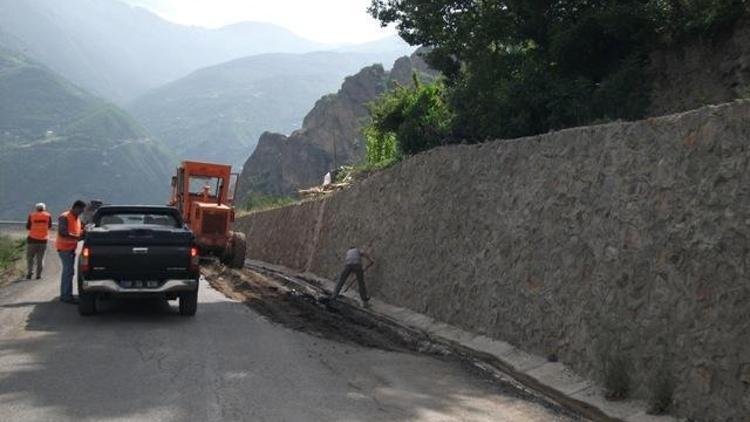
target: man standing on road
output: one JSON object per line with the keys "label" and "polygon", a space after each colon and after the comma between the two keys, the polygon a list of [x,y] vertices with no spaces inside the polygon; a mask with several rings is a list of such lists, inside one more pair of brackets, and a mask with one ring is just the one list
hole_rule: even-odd
{"label": "man standing on road", "polygon": [[75,267],[76,251],[78,242],[82,237],[82,225],[79,217],[83,212],[86,206],[85,202],[77,199],[71,209],[62,213],[58,219],[58,233],[56,242],[56,246],[62,263],[62,270],[60,292],[60,300],[65,303],[76,303],[73,294],[73,279],[75,271]]}
{"label": "man standing on road", "polygon": [[36,280],[40,279],[42,274],[49,232],[52,226],[52,217],[46,210],[46,206],[43,202],[35,205],[35,211],[28,216],[26,227],[28,231],[27,244],[27,279],[32,279],[32,270],[34,267],[34,262],[36,262]]}
{"label": "man standing on road", "polygon": [[[336,299],[339,295],[344,284],[352,272],[356,275],[361,299],[364,305],[367,305],[370,298],[367,291],[364,279],[364,271],[376,263],[366,252],[359,249],[357,247],[351,246],[349,250],[346,252],[344,269],[340,275],[331,298]],[[363,269],[362,258],[368,259],[369,263],[367,267]]]}

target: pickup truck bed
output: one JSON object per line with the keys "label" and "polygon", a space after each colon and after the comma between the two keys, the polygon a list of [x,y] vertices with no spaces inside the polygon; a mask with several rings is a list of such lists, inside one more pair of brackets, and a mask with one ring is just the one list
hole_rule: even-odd
{"label": "pickup truck bed", "polygon": [[178,211],[169,207],[145,206],[104,206],[95,213],[91,225],[87,226],[83,247],[79,260],[78,282],[79,294],[79,310],[82,315],[89,315],[96,312],[97,299],[115,296],[132,298],[153,297],[162,297],[169,300],[179,299],[180,311],[183,315],[194,315],[197,309],[197,296],[199,281],[198,253],[193,234],[184,224]]}

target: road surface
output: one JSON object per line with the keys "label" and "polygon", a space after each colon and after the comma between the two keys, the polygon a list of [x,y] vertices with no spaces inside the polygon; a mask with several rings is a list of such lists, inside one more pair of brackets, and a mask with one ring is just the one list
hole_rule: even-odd
{"label": "road surface", "polygon": [[243,304],[231,300],[202,282],[198,315],[194,318],[179,317],[174,303],[133,301],[112,303],[99,316],[80,318],[75,306],[57,303],[59,261],[54,251],[48,251],[46,276],[40,281],[24,281],[0,290],[0,414],[3,420],[12,421],[230,421],[566,421],[571,419],[536,401],[529,401],[456,361],[336,342],[276,325]]}

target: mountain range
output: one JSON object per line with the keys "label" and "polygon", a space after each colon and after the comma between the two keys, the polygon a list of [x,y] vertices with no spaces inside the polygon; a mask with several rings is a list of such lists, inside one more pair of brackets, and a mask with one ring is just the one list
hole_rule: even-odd
{"label": "mountain range", "polygon": [[358,45],[323,45],[300,37],[286,29],[266,23],[244,22],[213,30],[171,23],[144,9],[131,6],[119,0],[0,0],[0,194],[5,199],[0,205],[0,218],[22,218],[34,202],[45,201],[57,212],[75,198],[131,203],[165,203],[172,168],[178,160],[190,159],[231,163],[239,168],[252,153],[263,130],[289,133],[302,124],[304,116],[322,95],[335,91],[344,77],[374,63],[390,63],[411,48],[396,36]]}
{"label": "mountain range", "polygon": [[74,198],[104,198],[109,202],[129,202],[164,203],[167,199],[170,169],[176,160],[162,145],[155,141],[124,111],[82,90],[44,66],[16,52],[0,48],[0,197],[5,198],[0,204],[0,218],[20,218],[37,202],[46,202],[52,212],[59,212],[69,206]]}
{"label": "mountain range", "polygon": [[[46,65],[72,82],[97,95],[120,104],[133,100],[149,90],[182,77],[197,69],[248,56],[269,53],[301,53],[335,48],[305,39],[281,27],[267,23],[245,22],[216,29],[208,29],[171,23],[146,10],[113,0],[0,0],[0,30],[6,33],[9,46]],[[383,52],[383,48],[404,51],[408,46],[401,41],[386,41],[346,47],[346,51],[366,52],[375,51]]]}
{"label": "mountain range", "polygon": [[150,132],[183,158],[230,163],[239,168],[255,148],[259,136],[265,131],[290,133],[300,126],[305,115],[321,96],[336,91],[345,77],[355,73],[367,64],[396,59],[393,53],[316,52],[304,54],[270,54],[253,56],[202,69],[186,77],[154,90],[132,102],[127,108]]}

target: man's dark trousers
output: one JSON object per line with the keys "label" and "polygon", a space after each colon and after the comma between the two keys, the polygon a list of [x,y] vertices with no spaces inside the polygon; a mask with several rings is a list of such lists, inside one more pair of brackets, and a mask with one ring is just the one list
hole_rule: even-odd
{"label": "man's dark trousers", "polygon": [[346,265],[344,269],[340,275],[337,283],[334,290],[333,294],[333,298],[337,298],[339,296],[340,292],[351,273],[354,273],[356,276],[358,284],[360,296],[363,301],[368,301],[369,299],[364,279],[364,272],[361,265]]}

